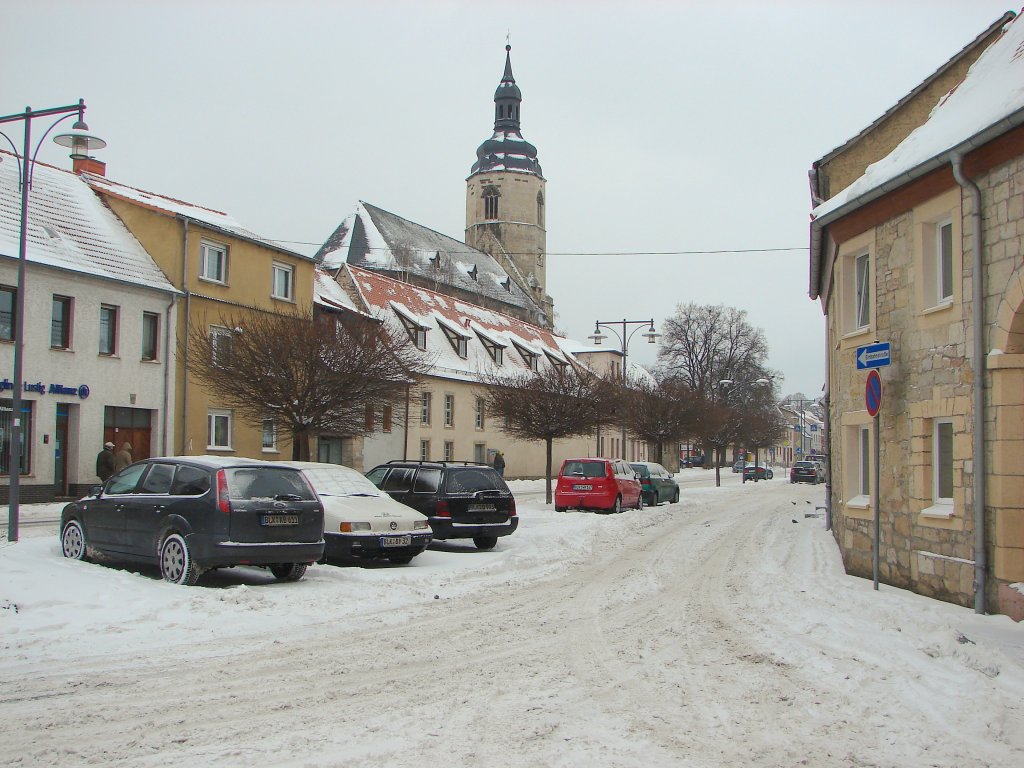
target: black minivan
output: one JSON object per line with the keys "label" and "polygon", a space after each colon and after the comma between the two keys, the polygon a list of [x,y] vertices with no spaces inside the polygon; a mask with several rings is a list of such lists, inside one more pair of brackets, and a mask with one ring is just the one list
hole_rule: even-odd
{"label": "black minivan", "polygon": [[511,535],[519,524],[513,494],[497,471],[491,465],[466,462],[394,461],[374,468],[366,475],[374,484],[393,498],[427,516],[435,540],[471,538],[478,549],[487,550],[494,548],[499,537]]}
{"label": "black minivan", "polygon": [[102,487],[97,485],[87,497],[66,505],[62,512],[60,532],[63,556],[75,559],[93,557],[157,564],[164,580],[191,586],[205,570],[238,565],[267,566],[278,580],[295,581],[303,577],[307,566],[320,559],[324,550],[322,503],[300,470],[280,464],[249,459],[202,456],[152,458],[132,464],[109,478]]}

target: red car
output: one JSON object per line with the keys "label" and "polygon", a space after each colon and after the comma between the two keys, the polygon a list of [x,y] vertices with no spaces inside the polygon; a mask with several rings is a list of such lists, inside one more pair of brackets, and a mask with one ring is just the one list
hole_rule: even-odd
{"label": "red car", "polygon": [[641,484],[634,469],[625,460],[600,458],[565,459],[560,470],[555,491],[555,509],[560,512],[571,508],[619,512],[628,507],[643,509],[644,503]]}

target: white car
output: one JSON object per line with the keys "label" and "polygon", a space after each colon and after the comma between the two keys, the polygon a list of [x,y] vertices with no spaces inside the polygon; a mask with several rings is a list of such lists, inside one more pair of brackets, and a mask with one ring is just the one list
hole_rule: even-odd
{"label": "white car", "polygon": [[356,470],[341,465],[310,462],[285,462],[290,466],[301,469],[322,501],[324,509],[324,556],[322,562],[335,563],[363,559],[386,559],[395,564],[406,564],[425,549],[433,537],[428,518],[411,508],[393,499]]}

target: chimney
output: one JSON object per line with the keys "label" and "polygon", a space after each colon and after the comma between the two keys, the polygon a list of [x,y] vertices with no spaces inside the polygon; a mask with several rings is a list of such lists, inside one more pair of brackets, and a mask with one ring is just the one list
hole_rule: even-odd
{"label": "chimney", "polygon": [[73,173],[77,175],[83,173],[89,173],[105,177],[105,170],[106,166],[105,162],[96,159],[92,157],[73,157]]}

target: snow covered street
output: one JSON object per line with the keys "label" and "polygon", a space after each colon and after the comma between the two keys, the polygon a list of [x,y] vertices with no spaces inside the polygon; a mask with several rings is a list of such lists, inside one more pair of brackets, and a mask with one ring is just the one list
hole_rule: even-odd
{"label": "snow covered street", "polygon": [[[52,765],[512,766],[1018,766],[1024,763],[1024,626],[884,586],[845,576],[834,542],[823,526],[824,486],[790,485],[781,470],[772,481],[744,484],[726,469],[719,489],[710,470],[681,471],[682,501],[615,516],[556,512],[543,504],[543,482],[513,482],[522,524],[490,553],[459,543],[438,543],[406,567],[339,568],[316,565],[299,583],[276,583],[261,571],[237,569],[203,575],[197,588],[160,582],[155,569],[117,568],[62,559],[55,530],[26,525],[21,542],[0,546],[0,764],[23,766]],[[25,511],[25,521],[58,515],[53,507]]]}

